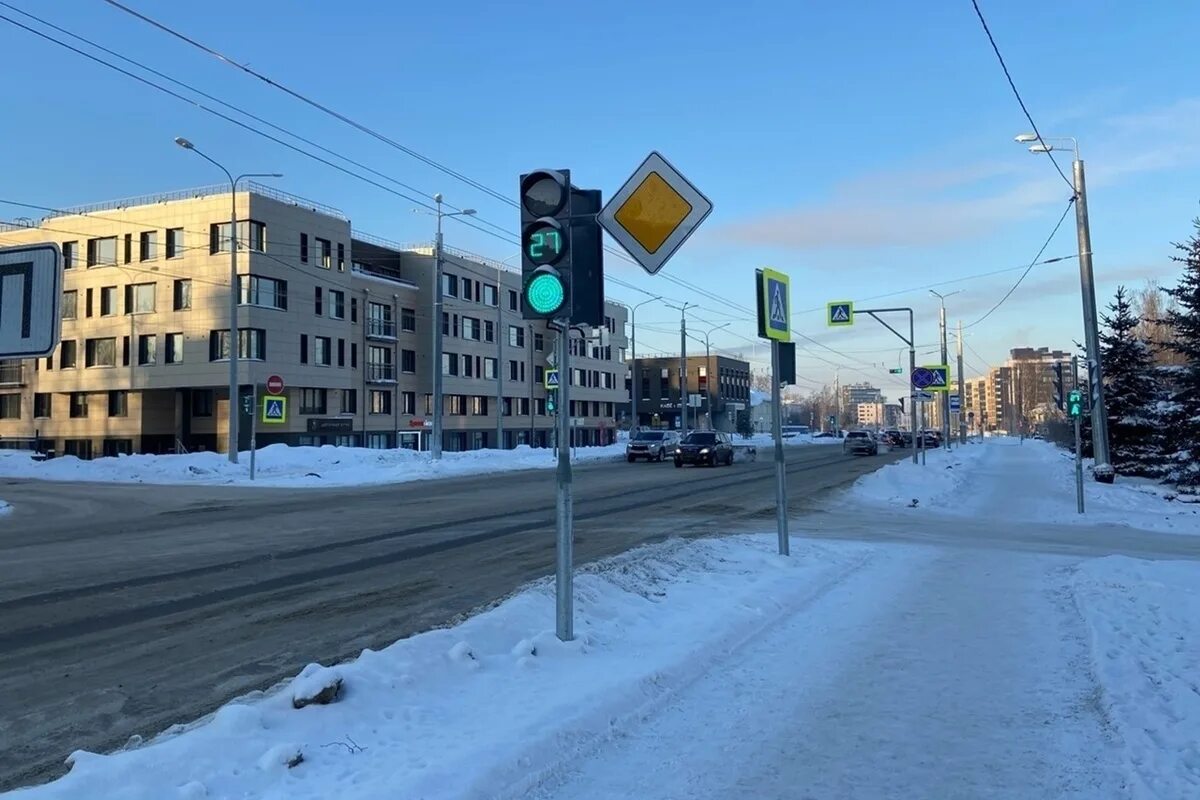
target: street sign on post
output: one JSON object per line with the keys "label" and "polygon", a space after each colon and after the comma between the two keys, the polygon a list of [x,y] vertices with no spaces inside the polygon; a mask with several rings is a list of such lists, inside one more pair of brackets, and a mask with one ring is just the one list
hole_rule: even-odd
{"label": "street sign on post", "polygon": [[36,244],[0,248],[0,358],[31,358],[49,355],[59,343],[62,294],[62,255],[57,243]]}
{"label": "street sign on post", "polygon": [[262,403],[262,410],[261,421],[266,424],[284,424],[287,420],[287,398],[280,396],[264,396]]}
{"label": "street sign on post", "polygon": [[831,327],[844,326],[849,326],[853,325],[854,310],[852,301],[832,301],[827,304],[827,325]]}
{"label": "street sign on post", "polygon": [[758,331],[759,337],[782,342],[790,342],[790,279],[786,274],[769,269],[756,270],[757,308]]}
{"label": "street sign on post", "polygon": [[282,377],[278,375],[272,375],[267,378],[266,385],[267,392],[272,395],[281,395],[284,391],[285,385]]}
{"label": "street sign on post", "polygon": [[544,388],[549,389],[557,389],[559,386],[559,369],[547,369],[544,373]]}
{"label": "street sign on post", "polygon": [[950,412],[961,412],[960,400],[957,394],[951,394],[949,397]]}
{"label": "street sign on post", "polygon": [[603,208],[597,218],[599,224],[650,274],[656,274],[711,212],[713,205],[700,191],[657,152],[651,153]]}
{"label": "street sign on post", "polygon": [[948,365],[943,364],[939,365],[929,365],[918,367],[912,371],[911,384],[916,389],[934,392],[950,392],[950,386],[948,378],[949,369]]}

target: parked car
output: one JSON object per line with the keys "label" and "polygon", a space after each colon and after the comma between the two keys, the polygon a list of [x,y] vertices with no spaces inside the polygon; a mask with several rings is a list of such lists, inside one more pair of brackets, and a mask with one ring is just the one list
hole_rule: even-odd
{"label": "parked car", "polygon": [[686,464],[716,466],[721,464],[732,465],[734,458],[732,441],[727,433],[712,431],[696,431],[688,434],[679,445],[674,458],[675,467],[679,468]]}
{"label": "parked car", "polygon": [[878,455],[878,443],[873,433],[866,430],[852,430],[847,433],[843,443],[843,452],[848,454],[863,455]]}
{"label": "parked car", "polygon": [[823,431],[818,433],[814,434],[812,438],[819,439],[838,438],[833,432]]}
{"label": "parked car", "polygon": [[921,446],[927,449],[935,449],[941,447],[942,443],[942,437],[940,432],[935,430],[926,430],[921,432],[922,440]]}
{"label": "parked car", "polygon": [[634,433],[626,446],[626,455],[628,462],[632,463],[639,459],[660,462],[667,458],[674,458],[678,448],[680,439],[678,433],[671,431],[641,430]]}

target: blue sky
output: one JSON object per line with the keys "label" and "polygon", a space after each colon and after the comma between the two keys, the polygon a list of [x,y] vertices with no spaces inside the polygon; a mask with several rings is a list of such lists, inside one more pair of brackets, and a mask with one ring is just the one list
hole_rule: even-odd
{"label": "blue sky", "polygon": [[[722,304],[610,257],[607,272],[655,294],[702,304],[689,325],[735,321],[712,339],[723,350],[751,350],[754,268],[767,265],[792,274],[794,309],[821,309],[826,301],[917,290],[875,302],[916,307],[920,343],[936,341],[935,302],[921,286],[1026,265],[1058,219],[1070,194],[1045,157],[1029,154],[1011,139],[1027,127],[968,1],[833,3],[755,2],[419,3],[211,0],[203,5],[128,0],[129,4],[486,185],[515,196],[517,174],[537,166],[571,167],[576,184],[613,193],[649,150],[659,150],[714,201],[714,213],[664,270],[726,299]],[[1078,136],[1086,163],[1099,298],[1106,303],[1118,283],[1175,280],[1170,243],[1188,236],[1200,193],[1200,58],[1185,36],[1200,27],[1200,4],[989,0],[981,5],[1043,134]],[[0,39],[9,69],[0,144],[6,156],[3,198],[57,207],[216,182],[213,167],[172,145],[183,134],[236,171],[283,171],[280,188],[342,208],[360,230],[402,241],[429,240],[432,222],[402,199],[297,155],[0,21]],[[5,1],[214,94],[415,187],[516,231],[516,210],[324,115],[97,0]],[[1069,347],[1082,328],[1077,267],[1074,259],[1035,268],[1008,302],[967,336],[973,365],[1000,362],[1012,346]],[[819,311],[796,317],[798,329],[840,353],[806,343],[799,360],[805,382],[826,382],[840,363],[842,380],[871,380],[894,396],[900,342],[865,317],[852,329],[829,330]],[[981,317],[1021,273],[1009,272],[948,285],[951,324]],[[639,351],[678,351],[678,313],[652,304],[639,311]],[[458,226],[447,227],[447,243],[502,259],[515,253],[514,245]],[[1069,256],[1076,252],[1072,214],[1044,255]],[[611,297],[635,303],[645,296],[612,285]],[[31,212],[0,205],[6,220]],[[38,26],[2,6],[0,14]]]}

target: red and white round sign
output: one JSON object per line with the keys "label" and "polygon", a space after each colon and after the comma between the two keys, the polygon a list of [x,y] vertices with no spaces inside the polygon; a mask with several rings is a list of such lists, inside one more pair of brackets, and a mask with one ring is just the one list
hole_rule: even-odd
{"label": "red and white round sign", "polygon": [[277,375],[270,375],[266,382],[266,388],[268,393],[274,395],[279,395],[283,393],[285,386],[282,377]]}

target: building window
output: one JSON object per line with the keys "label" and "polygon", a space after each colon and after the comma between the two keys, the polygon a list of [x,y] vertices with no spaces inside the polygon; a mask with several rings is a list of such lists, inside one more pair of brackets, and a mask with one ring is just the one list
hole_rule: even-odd
{"label": "building window", "polygon": [[510,360],[509,379],[513,381],[523,382],[525,379],[525,365],[523,361]]}
{"label": "building window", "polygon": [[402,348],[401,353],[401,371],[405,373],[415,373],[416,369],[416,351]]}
{"label": "building window", "polygon": [[[239,358],[245,359],[266,360],[266,331],[262,329],[243,328],[239,330]],[[226,360],[229,356],[229,330],[210,330],[210,361]]]}
{"label": "building window", "polygon": [[124,417],[128,416],[128,392],[125,390],[113,390],[108,392],[108,417]]}
{"label": "building window", "polygon": [[489,414],[488,407],[489,405],[487,396],[475,396],[471,398],[471,411],[472,415],[481,416],[485,416]]}
{"label": "building window", "polygon": [[133,250],[132,237],[132,233],[126,233],[124,236],[124,253],[123,262],[127,264],[131,263]]}
{"label": "building window", "polygon": [[60,345],[60,369],[76,368],[77,364],[77,341],[73,340],[63,340]]}
{"label": "building window", "polygon": [[538,352],[544,351],[544,335],[540,333],[533,333],[533,342],[534,350]]}
{"label": "building window", "polygon": [[414,309],[406,308],[402,308],[400,317],[401,329],[404,332],[416,332],[416,314]]}
{"label": "building window", "polygon": [[357,343],[352,342],[350,350],[350,369],[357,369],[358,363],[358,347]]}
{"label": "building window", "polygon": [[479,319],[464,316],[462,319],[462,338],[475,341],[480,341],[481,337],[481,325]]}
{"label": "building window", "polygon": [[320,238],[316,236],[315,241],[319,258],[318,265],[325,269],[330,269],[332,265],[332,244],[330,240]]}
{"label": "building window", "polygon": [[178,279],[174,281],[173,290],[173,307],[174,311],[185,310],[192,308],[192,283],[190,279]]}
{"label": "building window", "polygon": [[318,286],[314,290],[314,312],[316,316],[323,316],[323,297],[322,288]]}
{"label": "building window", "polygon": [[184,362],[184,351],[183,349],[184,337],[182,332],[165,333],[165,346],[166,350],[165,359],[167,364],[178,364]]}
{"label": "building window", "polygon": [[492,344],[495,340],[495,323],[489,320],[484,320],[484,341]]}
{"label": "building window", "polygon": [[350,306],[350,317],[352,323],[357,323],[358,319],[358,300],[352,296]]}
{"label": "building window", "polygon": [[0,394],[0,419],[20,419],[21,415],[21,395],[18,393],[10,393],[8,394]]}
{"label": "building window", "polygon": [[61,308],[61,319],[66,320],[73,320],[77,318],[77,304],[78,294],[76,290],[69,290],[62,293]]}
{"label": "building window", "polygon": [[309,248],[308,235],[305,233],[300,233],[300,259],[302,263],[308,263],[309,259]]}
{"label": "building window", "polygon": [[446,414],[460,416],[467,414],[467,407],[466,396],[462,395],[449,395],[445,397],[446,407]]}
{"label": "building window", "polygon": [[373,415],[392,414],[392,394],[391,390],[369,390],[369,413]]}
{"label": "building window", "polygon": [[323,366],[330,366],[332,362],[331,337],[317,336],[314,339],[314,363]]}
{"label": "building window", "polygon": [[339,338],[337,344],[337,365],[340,369],[345,366],[345,339]]}
{"label": "building window", "polygon": [[138,366],[145,366],[156,364],[157,337],[155,334],[138,335]]}
{"label": "building window", "polygon": [[116,338],[97,338],[95,339],[87,339],[85,343],[85,367],[112,367],[116,365]]}
{"label": "building window", "polygon": [[113,265],[117,264],[117,236],[89,239],[87,245],[87,267]]}
{"label": "building window", "polygon": [[182,257],[184,246],[184,228],[173,228],[166,230],[166,250],[165,255],[167,259]]}
{"label": "building window", "polygon": [[508,308],[512,311],[516,311],[519,309],[518,294],[515,290],[508,290]]}
{"label": "building window", "polygon": [[416,413],[416,392],[406,391],[401,393],[401,398],[402,404],[401,413],[404,414],[412,415]]}
{"label": "building window", "polygon": [[483,287],[482,296],[484,304],[493,307],[497,306],[498,300],[498,291],[497,287],[486,283]]}
{"label": "building window", "polygon": [[521,326],[515,326],[509,325],[508,342],[509,346],[523,348],[525,344],[525,329]]}
{"label": "building window", "polygon": [[52,418],[52,394],[48,393],[34,393],[34,418]]}
{"label": "building window", "polygon": [[544,375],[545,369],[540,365],[535,365],[534,370],[534,380],[535,384],[542,385],[544,384]]}
{"label": "building window", "polygon": [[330,318],[342,320],[345,319],[345,295],[343,291],[330,289],[329,293],[330,313]]}
{"label": "building window", "polygon": [[192,417],[211,417],[213,413],[214,395],[213,390],[207,389],[192,389]]}
{"label": "building window", "polygon": [[117,312],[117,286],[106,286],[100,288],[100,316],[114,316]]}
{"label": "building window", "polygon": [[156,283],[144,283],[142,284],[130,284],[125,287],[125,314],[135,313],[133,314],[154,313],[155,307]]}
{"label": "building window", "polygon": [[344,389],[341,394],[341,414],[357,414],[357,389]]}
{"label": "building window", "polygon": [[287,310],[287,282],[283,280],[252,275],[239,276],[239,302],[244,305],[280,310]]}
{"label": "building window", "polygon": [[339,272],[345,271],[345,245],[342,243],[337,243],[337,267]]}
{"label": "building window", "polygon": [[462,357],[462,367],[461,372],[463,377],[470,378],[475,377],[474,368],[474,362],[475,358],[468,354],[464,354]]}
{"label": "building window", "polygon": [[450,274],[443,274],[443,284],[442,288],[443,296],[458,297],[458,276]]}
{"label": "building window", "polygon": [[139,241],[139,261],[145,262],[157,259],[157,231],[145,231],[140,234]]}
{"label": "building window", "polygon": [[393,356],[392,349],[389,347],[367,346],[367,379],[372,380],[394,380],[395,376],[392,360]]}
{"label": "building window", "polygon": [[459,359],[458,355],[453,353],[442,353],[442,367],[443,375],[454,376],[458,376]]}
{"label": "building window", "polygon": [[472,301],[473,291],[473,282],[470,278],[462,277],[461,280],[461,299],[468,301]]}
{"label": "building window", "polygon": [[307,364],[309,359],[308,354],[309,350],[308,343],[308,334],[300,334],[300,364]]}
{"label": "building window", "polygon": [[78,241],[71,241],[69,242],[64,242],[62,246],[62,250],[64,269],[72,269],[78,264]]}
{"label": "building window", "polygon": [[[237,222],[238,249],[246,249],[265,252],[265,223],[250,220]],[[231,241],[231,231],[230,222],[210,224],[210,254],[230,251]]]}
{"label": "building window", "polygon": [[69,395],[69,416],[72,418],[86,418],[88,415],[88,403],[87,394],[83,392],[71,392]]}
{"label": "building window", "polygon": [[485,357],[483,361],[483,378],[494,380],[497,376],[497,359],[495,358]]}
{"label": "building window", "polygon": [[299,413],[303,415],[325,415],[327,412],[327,390],[323,388],[301,388],[300,409]]}

